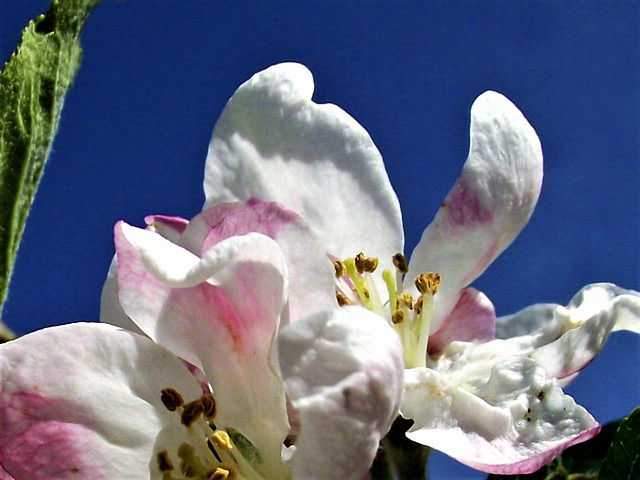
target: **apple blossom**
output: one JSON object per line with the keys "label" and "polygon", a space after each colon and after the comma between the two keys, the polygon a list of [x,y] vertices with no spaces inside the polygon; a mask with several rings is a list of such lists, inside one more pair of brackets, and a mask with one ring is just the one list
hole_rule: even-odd
{"label": "apple blossom", "polygon": [[[296,213],[310,229],[303,234],[315,252],[318,241],[334,265],[336,298],[340,305],[361,304],[389,320],[402,340],[407,371],[402,415],[415,421],[407,437],[445,452],[464,463],[488,472],[521,473],[533,471],[570,445],[595,435],[599,424],[559,388],[602,347],[612,328],[638,329],[638,294],[600,285],[589,286],[586,291],[603,292],[586,309],[578,298],[566,310],[556,306],[534,307],[510,319],[499,319],[500,333],[520,324],[527,335],[496,341],[496,316],[491,300],[470,285],[513,240],[528,221],[539,196],[542,179],[542,150],[536,133],[519,110],[503,96],[492,91],[481,94],[472,106],[470,152],[462,172],[407,262],[403,254],[402,221],[398,201],[388,179],[381,156],[365,129],[336,105],[319,105],[312,101],[313,79],[307,68],[297,64],[281,64],[258,73],[240,87],[226,105],[211,139],[205,172],[206,207],[198,222],[212,210],[237,209],[245,216],[258,205],[277,203],[283,211]],[[560,317],[569,311],[568,320],[551,332],[544,325],[552,311]],[[266,232],[259,227],[286,249],[291,241]],[[589,347],[578,356],[571,350],[575,343]],[[313,306],[316,301],[305,301],[305,288],[296,303]],[[219,224],[204,221],[211,231],[222,229]],[[232,220],[235,229],[246,231]],[[595,325],[607,324],[603,332]],[[543,327],[542,334],[531,326]]]}
{"label": "apple blossom", "polygon": [[106,324],[74,324],[41,330],[0,346],[0,462],[3,478],[22,480],[86,478],[176,480],[190,478],[203,480],[244,479],[258,480],[346,478],[359,479],[367,470],[382,438],[397,415],[402,392],[402,349],[386,321],[360,307],[319,311],[281,329],[280,320],[287,307],[288,272],[281,250],[272,239],[257,233],[231,237],[213,245],[201,257],[153,232],[119,222],[116,226],[117,266],[114,270],[120,309],[107,310],[104,315],[127,315],[147,336]]}

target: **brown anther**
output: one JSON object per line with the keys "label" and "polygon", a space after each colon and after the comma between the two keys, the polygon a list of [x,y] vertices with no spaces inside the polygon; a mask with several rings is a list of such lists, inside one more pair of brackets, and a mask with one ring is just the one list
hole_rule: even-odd
{"label": "brown anther", "polygon": [[433,295],[437,292],[440,282],[440,274],[431,272],[426,274],[421,274],[416,278],[415,283],[416,287],[421,294],[429,293]]}
{"label": "brown anther", "polygon": [[174,466],[170,460],[167,450],[163,450],[158,453],[156,458],[159,469],[162,472],[167,472],[173,470]]}
{"label": "brown anther", "polygon": [[396,253],[392,258],[394,266],[397,268],[400,273],[404,274],[408,273],[409,270],[407,261],[405,257],[402,253]]}
{"label": "brown anther", "polygon": [[347,274],[346,273],[346,267],[343,262],[339,260],[335,260],[333,263],[335,276],[336,278],[340,278]]}
{"label": "brown anther", "polygon": [[370,294],[369,290],[365,287],[363,287],[363,292],[364,296],[368,299],[370,298]]}
{"label": "brown anther", "polygon": [[170,411],[175,411],[176,409],[184,404],[184,400],[182,396],[178,391],[173,388],[166,388],[161,391],[161,400],[165,407]]}
{"label": "brown anther", "polygon": [[414,308],[417,314],[419,315],[421,312],[423,307],[424,297],[421,295],[416,301],[414,305]]}
{"label": "brown anther", "polygon": [[399,295],[398,294],[397,300],[399,308],[400,307],[404,307],[409,309],[413,309],[413,297],[408,293],[403,293]]}
{"label": "brown anther", "polygon": [[184,405],[183,407],[183,411],[181,415],[181,423],[187,427],[190,427],[204,411],[204,406],[201,399],[197,399]]}
{"label": "brown anther", "polygon": [[193,467],[187,464],[186,462],[182,461],[180,465],[180,467],[182,474],[189,478],[194,478],[196,477],[196,473]]}
{"label": "brown anther", "polygon": [[373,273],[376,269],[378,265],[378,258],[374,257],[366,257],[361,251],[355,258],[355,263],[357,271],[361,274],[366,272],[367,273]]}
{"label": "brown anther", "polygon": [[341,292],[337,291],[339,292],[336,292],[336,298],[339,306],[345,306],[350,304],[351,302],[347,296]]}
{"label": "brown anther", "polygon": [[215,398],[213,394],[205,394],[200,397],[200,400],[203,406],[203,415],[208,419],[212,419],[216,417],[217,411],[217,406]]}
{"label": "brown anther", "polygon": [[393,324],[397,324],[402,323],[405,319],[405,315],[406,317],[405,311],[402,309],[397,309],[396,311],[392,313],[391,319]]}

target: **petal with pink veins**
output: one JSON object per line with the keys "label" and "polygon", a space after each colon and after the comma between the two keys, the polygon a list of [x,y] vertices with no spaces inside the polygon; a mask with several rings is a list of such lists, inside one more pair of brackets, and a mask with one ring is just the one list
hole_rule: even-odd
{"label": "petal with pink veins", "polygon": [[329,253],[339,258],[356,255],[360,251],[380,257],[382,263],[390,263],[391,256],[403,249],[403,233],[399,203],[390,183],[380,154],[366,130],[344,111],[335,105],[314,103],[311,99],[314,87],[311,73],[301,64],[285,63],[273,66],[255,75],[238,89],[228,103],[217,124],[210,144],[205,173],[206,207],[229,201],[256,199],[279,202],[302,216],[320,238]]}
{"label": "petal with pink veins", "polygon": [[206,210],[195,217],[190,223],[178,243],[196,254],[201,255],[219,242],[232,236],[243,235],[253,232],[260,233],[274,239],[280,247],[286,260],[290,279],[288,292],[289,306],[289,316],[293,320],[336,306],[334,270],[320,241],[300,216],[276,202],[262,202],[255,199],[243,203],[237,202],[221,204]]}
{"label": "petal with pink veins", "polygon": [[[180,426],[179,416],[167,410],[161,401],[161,390],[168,387],[176,388],[186,399],[194,399],[202,395],[198,385],[174,354],[143,337],[106,324],[72,324],[41,330],[0,346],[0,464],[7,474],[18,480],[75,479],[79,478],[136,480],[150,477],[150,467],[156,471],[157,437],[160,431],[172,424]],[[178,444],[183,438],[174,435],[168,439],[166,446]]]}
{"label": "petal with pink veins", "polygon": [[429,342],[428,346],[429,354],[433,355],[438,353],[453,341],[475,341],[482,342],[491,340],[495,338],[495,326],[496,318],[494,306],[487,296],[474,288],[469,287],[462,290],[455,307],[442,323],[439,329],[429,337]]}
{"label": "petal with pink veins", "polygon": [[287,276],[284,259],[277,244],[270,238],[257,233],[225,239],[209,249],[202,258],[150,231],[136,228],[121,222],[115,228],[120,303],[128,316],[152,339],[202,370],[213,387],[219,407],[216,423],[221,428],[232,427],[246,436],[261,453],[265,470],[277,475],[280,468],[280,446],[288,431],[284,394],[281,380],[271,365],[271,344],[277,330],[285,299]]}
{"label": "petal with pink veins", "polygon": [[435,332],[457,303],[460,290],[477,278],[502,251],[511,243],[530,218],[540,193],[542,178],[542,151],[537,135],[520,111],[505,97],[495,92],[486,92],[477,98],[471,109],[471,135],[469,156],[460,175],[434,219],[424,232],[411,257],[410,272],[439,272],[443,280],[435,298],[436,306],[430,330]]}
{"label": "petal with pink veins", "polygon": [[294,479],[323,480],[328,478],[359,479],[366,473],[378,448],[379,442],[389,429],[398,412],[402,394],[403,376],[402,347],[393,330],[383,318],[360,307],[346,307],[315,315],[288,325],[279,336],[278,347],[280,363],[289,396],[300,417],[300,430],[292,463]]}

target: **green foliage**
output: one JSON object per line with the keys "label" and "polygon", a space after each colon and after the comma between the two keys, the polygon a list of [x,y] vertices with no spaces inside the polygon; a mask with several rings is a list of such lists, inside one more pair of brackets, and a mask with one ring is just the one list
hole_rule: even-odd
{"label": "green foliage", "polygon": [[640,407],[638,407],[627,417],[621,422],[614,439],[602,465],[599,478],[601,480],[631,480],[640,479]]}
{"label": "green foliage", "polygon": [[262,464],[262,459],[259,452],[256,448],[246,437],[236,430],[230,427],[229,426],[226,430],[230,438],[234,445],[246,460],[254,467],[258,467]]}
{"label": "green foliage", "polygon": [[12,269],[25,222],[55,134],[64,98],[78,69],[81,56],[81,49],[78,38],[90,13],[101,0],[54,0],[45,14],[31,21],[23,31],[20,44],[5,64],[0,74],[0,309],[5,300]]}
{"label": "green foliage", "polygon": [[617,421],[605,425],[599,434],[587,441],[568,448],[557,458],[541,469],[531,474],[511,475],[489,475],[487,480],[596,480],[604,459],[621,422]]}

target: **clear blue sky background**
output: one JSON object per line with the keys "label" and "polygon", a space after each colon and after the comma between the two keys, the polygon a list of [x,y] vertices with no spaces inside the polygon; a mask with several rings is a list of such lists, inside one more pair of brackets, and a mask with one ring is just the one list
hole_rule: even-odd
{"label": "clear blue sky background", "polygon": [[[65,105],[59,131],[23,239],[3,320],[19,332],[80,320],[97,320],[100,289],[113,252],[112,226],[119,218],[141,226],[146,213],[194,216],[203,205],[202,174],[210,133],[227,99],[244,80],[265,67],[285,60],[304,63],[315,73],[316,101],[338,103],[368,129],[385,159],[389,175],[401,201],[410,252],[455,179],[467,154],[469,109],[475,97],[489,88],[503,93],[519,106],[540,136],[545,156],[545,176],[540,203],[525,231],[475,284],[489,295],[500,314],[509,314],[534,302],[567,302],[583,284],[607,280],[638,290],[640,222],[638,125],[640,105],[639,2],[395,1],[200,1],[105,0],[92,16],[83,35],[85,54],[81,71]],[[623,416],[640,403],[639,341],[632,334],[616,333],[603,353],[568,390],[602,422]],[[28,19],[45,10],[49,0],[0,0],[0,55],[6,60]],[[485,478],[435,454],[431,478]]]}

